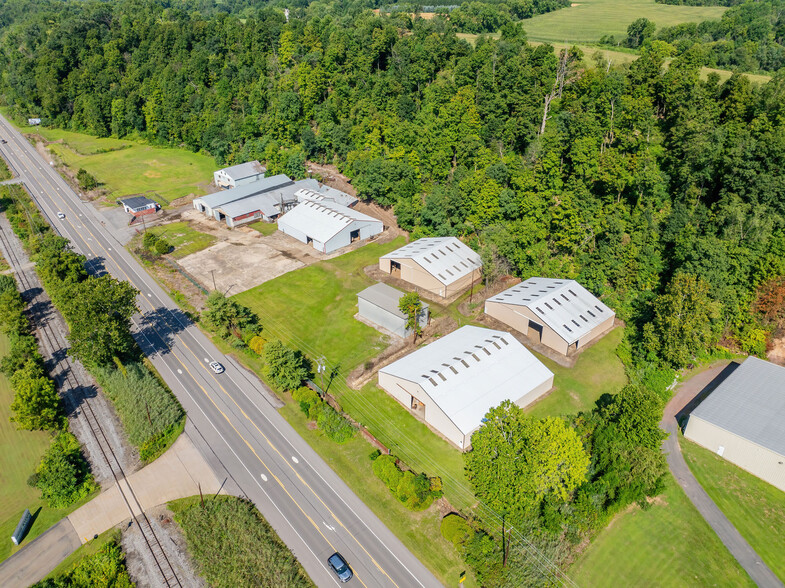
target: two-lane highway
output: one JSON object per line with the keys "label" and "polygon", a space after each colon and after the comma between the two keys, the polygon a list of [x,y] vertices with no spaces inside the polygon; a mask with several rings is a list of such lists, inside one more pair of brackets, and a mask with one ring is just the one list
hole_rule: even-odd
{"label": "two-lane highway", "polygon": [[[253,501],[298,558],[317,586],[337,585],[337,578],[327,567],[326,560],[333,551],[342,552],[356,574],[351,583],[364,586],[431,587],[440,583],[403,545],[277,413],[275,396],[258,380],[224,356],[197,327],[193,325],[152,278],[114,238],[91,203],[83,203],[43,157],[1,116],[0,138],[7,140],[0,150],[57,231],[70,240],[76,250],[88,257],[88,269],[97,273],[104,269],[116,278],[128,281],[140,291],[138,302],[140,313],[134,317],[135,337],[188,413],[190,436],[220,477],[226,477]],[[223,363],[227,371],[215,375],[207,364],[214,359]],[[62,212],[66,218],[58,219],[57,212]]]}

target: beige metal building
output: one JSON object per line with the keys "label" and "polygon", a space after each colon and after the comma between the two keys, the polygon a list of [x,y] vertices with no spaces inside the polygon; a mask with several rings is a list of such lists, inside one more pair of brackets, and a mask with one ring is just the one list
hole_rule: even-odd
{"label": "beige metal building", "polygon": [[685,437],[715,452],[720,456],[785,492],[785,368],[754,357],[749,357],[712,391],[690,415],[684,433]]}
{"label": "beige metal building", "polygon": [[522,407],[529,405],[550,390],[553,385],[553,373],[509,333],[472,326],[465,326],[425,346],[379,370],[379,385],[415,416],[429,425],[461,450],[468,450],[471,445],[471,435],[480,427],[487,412],[505,400],[510,400]]}
{"label": "beige metal building", "polygon": [[455,237],[440,237],[438,238],[423,238],[408,244],[380,258],[379,264],[382,271],[412,284],[420,289],[441,297],[447,298],[469,287],[481,278],[482,263],[479,255]]}
{"label": "beige metal building", "polygon": [[613,325],[615,314],[612,310],[575,281],[535,277],[520,283],[485,301],[485,313],[497,319],[532,339],[564,355],[572,353],[609,331]]}

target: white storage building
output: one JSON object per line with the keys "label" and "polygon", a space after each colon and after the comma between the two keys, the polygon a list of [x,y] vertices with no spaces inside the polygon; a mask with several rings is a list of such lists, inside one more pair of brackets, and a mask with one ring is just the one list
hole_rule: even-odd
{"label": "white storage building", "polygon": [[330,253],[355,241],[367,239],[382,232],[384,227],[382,221],[331,201],[326,200],[321,202],[309,201],[302,201],[278,220],[278,229],[306,244],[312,244],[315,249],[323,253]]}
{"label": "white storage building", "polygon": [[606,333],[613,327],[615,313],[576,281],[535,277],[518,284],[501,293],[486,300],[484,312],[534,340],[564,355],[573,352]]}
{"label": "white storage building", "polygon": [[380,258],[379,263],[381,270],[414,285],[419,288],[437,296],[446,298],[462,291],[481,278],[482,261],[479,255],[455,237],[439,237],[437,238],[421,238],[398,249]]}
{"label": "white storage building", "polygon": [[465,326],[402,358],[379,370],[379,385],[406,408],[462,450],[469,450],[471,443],[471,435],[480,427],[487,412],[505,400],[509,400],[524,408],[548,392],[553,385],[553,373],[509,333],[472,326]]}
{"label": "white storage building", "polygon": [[233,188],[256,181],[263,178],[266,170],[258,161],[252,161],[225,168],[214,172],[214,182],[216,186],[224,188]]}
{"label": "white storage building", "polygon": [[785,368],[751,356],[722,381],[690,414],[684,433],[685,437],[709,449],[729,461],[785,492]]}
{"label": "white storage building", "polygon": [[284,174],[263,178],[254,182],[242,185],[238,187],[195,198],[193,202],[194,208],[219,221],[225,220],[226,215],[217,211],[222,207],[235,202],[284,187],[294,185],[293,181]]}

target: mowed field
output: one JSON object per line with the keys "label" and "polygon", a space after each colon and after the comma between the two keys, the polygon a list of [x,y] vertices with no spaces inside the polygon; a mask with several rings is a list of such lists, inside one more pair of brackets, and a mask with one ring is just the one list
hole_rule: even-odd
{"label": "mowed field", "polygon": [[752,547],[776,575],[785,583],[785,493],[702,447],[682,437],[680,443],[685,458],[692,472],[709,495]]}
{"label": "mowed field", "polygon": [[149,228],[148,231],[166,239],[174,249],[171,254],[176,259],[180,259],[189,255],[207,248],[213,244],[216,240],[215,236],[200,232],[194,229],[186,222],[175,222]]}
{"label": "mowed field", "polygon": [[646,511],[635,505],[616,517],[598,536],[567,572],[578,586],[645,586],[651,588],[701,587],[716,586],[730,587],[755,586],[694,507],[672,476],[668,473],[667,488]]}
{"label": "mowed field", "polygon": [[156,147],[128,139],[99,138],[63,130],[16,125],[20,132],[38,134],[48,141],[62,142],[50,145],[50,149],[69,167],[75,172],[81,167],[95,177],[109,192],[108,199],[114,199],[133,194],[144,194],[165,206],[175,199],[191,195],[196,196],[205,194],[212,179],[212,173],[218,166],[212,157],[182,149]]}
{"label": "mowed field", "polygon": [[[13,397],[9,382],[5,375],[0,372],[0,562],[17,551],[73,510],[79,505],[64,509],[49,509],[40,498],[39,490],[27,486],[27,480],[34,470],[49,445],[51,437],[45,432],[19,431],[9,420],[11,413],[10,407]],[[10,539],[26,507],[35,518],[21,546],[14,546]],[[0,358],[8,352],[8,338],[0,333]]]}
{"label": "mowed field", "polygon": [[687,22],[699,22],[712,19],[719,19],[727,8],[710,6],[706,7],[676,6],[657,3],[653,0],[580,0],[571,7],[540,15],[522,22],[530,41],[586,43],[598,42],[603,35],[614,35],[617,39],[625,37],[628,25],[636,19],[644,17],[655,23],[658,29]]}

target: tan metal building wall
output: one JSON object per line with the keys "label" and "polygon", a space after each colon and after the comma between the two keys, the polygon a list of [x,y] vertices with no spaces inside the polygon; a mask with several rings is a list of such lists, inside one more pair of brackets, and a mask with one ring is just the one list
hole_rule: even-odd
{"label": "tan metal building wall", "polygon": [[454,282],[446,286],[432,274],[424,269],[420,264],[409,258],[392,259],[388,258],[380,258],[379,266],[382,271],[392,275],[391,266],[392,261],[398,262],[401,266],[400,275],[401,279],[437,296],[446,298],[467,288],[474,282],[480,279],[481,275],[480,269],[476,269],[460,278]]}
{"label": "tan metal building wall", "polygon": [[[529,320],[542,326],[542,332],[541,343],[566,356],[571,346],[559,335],[526,306],[508,304],[487,300],[485,304],[485,313],[537,341],[538,335],[535,330],[529,328]],[[579,339],[575,348],[582,348],[609,330],[613,325],[615,317],[611,316]]]}
{"label": "tan metal building wall", "polygon": [[785,491],[785,457],[691,414],[684,432],[685,437],[714,452],[730,462],[780,489]]}

